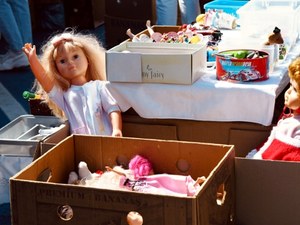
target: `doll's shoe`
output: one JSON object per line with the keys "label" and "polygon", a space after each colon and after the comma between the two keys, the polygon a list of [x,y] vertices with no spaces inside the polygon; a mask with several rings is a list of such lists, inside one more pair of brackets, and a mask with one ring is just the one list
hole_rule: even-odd
{"label": "doll's shoe", "polygon": [[16,68],[24,67],[29,66],[29,63],[27,58],[23,52],[21,51],[15,52],[10,50],[5,54],[0,56],[0,71],[10,70]]}

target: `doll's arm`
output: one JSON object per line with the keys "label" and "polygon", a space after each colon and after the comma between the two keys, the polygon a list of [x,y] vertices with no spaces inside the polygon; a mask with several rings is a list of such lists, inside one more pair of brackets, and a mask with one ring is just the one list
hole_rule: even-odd
{"label": "doll's arm", "polygon": [[122,119],[121,112],[119,111],[114,111],[109,114],[112,126],[113,132],[112,131],[112,136],[118,137],[122,137]]}
{"label": "doll's arm", "polygon": [[26,55],[29,61],[31,69],[34,75],[43,88],[47,93],[50,92],[53,87],[54,84],[53,79],[46,75],[45,70],[41,64],[36,53],[36,46],[28,43],[26,43],[22,49],[23,51]]}

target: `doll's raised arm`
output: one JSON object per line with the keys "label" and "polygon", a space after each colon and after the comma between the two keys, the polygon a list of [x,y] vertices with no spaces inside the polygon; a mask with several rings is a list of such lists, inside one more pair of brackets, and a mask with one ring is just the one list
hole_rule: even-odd
{"label": "doll's raised arm", "polygon": [[50,92],[53,87],[54,83],[53,79],[48,76],[47,75],[44,68],[43,67],[40,62],[36,53],[36,46],[28,43],[26,43],[22,49],[23,51],[26,55],[29,61],[31,69],[34,75],[43,88],[47,93]]}

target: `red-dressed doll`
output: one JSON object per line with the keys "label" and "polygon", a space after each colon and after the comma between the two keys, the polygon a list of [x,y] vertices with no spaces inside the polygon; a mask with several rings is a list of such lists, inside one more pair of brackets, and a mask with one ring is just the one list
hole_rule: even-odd
{"label": "red-dressed doll", "polygon": [[268,159],[275,160],[296,161],[300,161],[300,57],[298,57],[289,65],[288,69],[290,80],[290,85],[289,89],[285,93],[284,100],[285,108],[289,109],[290,113],[283,115],[276,126],[274,126],[268,139],[261,148],[259,148],[257,152],[253,157],[255,159]]}

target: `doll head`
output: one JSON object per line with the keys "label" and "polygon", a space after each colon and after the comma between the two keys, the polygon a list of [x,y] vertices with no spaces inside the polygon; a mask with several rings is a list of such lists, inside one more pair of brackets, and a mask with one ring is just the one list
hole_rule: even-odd
{"label": "doll head", "polygon": [[86,73],[86,77],[87,81],[100,79],[101,80],[106,80],[105,71],[105,51],[98,41],[96,37],[90,34],[83,34],[72,32],[64,32],[56,35],[51,38],[42,48],[41,62],[45,69],[48,76],[53,77],[54,81],[64,90],[66,90],[70,87],[70,83],[60,75],[58,71],[56,66],[55,59],[60,55],[63,50],[70,50],[74,49],[79,48],[83,51],[88,61],[88,65]]}
{"label": "doll head", "polygon": [[292,110],[293,110],[294,114],[300,114],[300,57],[298,57],[290,64],[288,68],[288,72],[290,79],[290,85],[289,89],[285,92],[285,97],[284,95],[285,100],[284,104],[286,105],[284,106]]}
{"label": "doll head", "polygon": [[137,178],[148,175],[153,174],[153,170],[152,165],[148,159],[139,155],[137,155],[131,159],[129,163],[129,169],[133,171],[134,177]]}
{"label": "doll head", "polygon": [[[291,79],[295,80],[298,85],[299,88],[300,86],[300,57],[296,58],[296,59],[292,61],[288,68],[288,72],[290,79]],[[298,93],[299,95],[300,98],[300,93]]]}
{"label": "doll head", "polygon": [[[88,65],[86,71],[86,81],[95,80],[106,80],[105,67],[105,50],[100,43],[97,38],[97,37],[91,34],[86,34],[76,33],[72,30],[73,31],[66,31],[62,33],[55,35],[49,39],[47,43],[41,48],[41,63],[45,70],[45,73],[51,78],[52,78],[56,85],[65,91],[69,88],[71,84],[68,80],[61,76],[57,68],[55,60],[63,50],[81,49],[86,57]],[[63,111],[59,109],[57,105],[50,100],[47,95],[43,90],[41,86],[36,82],[35,86],[36,92],[43,95],[46,103],[52,111],[54,115],[62,119],[66,119]]]}

